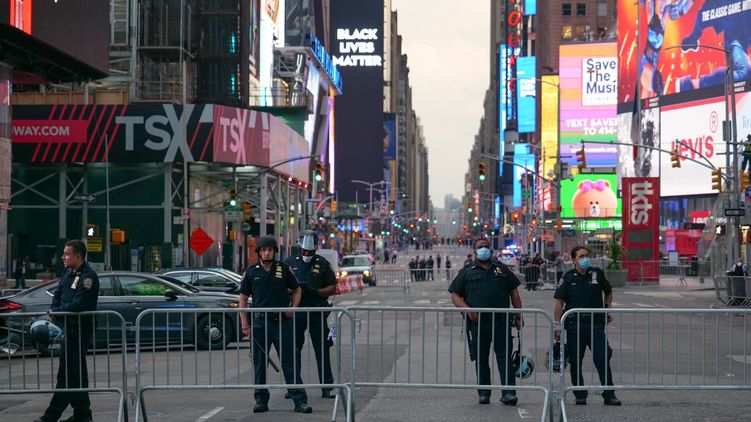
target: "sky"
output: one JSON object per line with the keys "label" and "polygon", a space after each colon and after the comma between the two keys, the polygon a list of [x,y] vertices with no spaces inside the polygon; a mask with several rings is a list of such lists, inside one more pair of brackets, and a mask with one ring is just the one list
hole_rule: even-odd
{"label": "sky", "polygon": [[422,123],[429,155],[429,189],[433,205],[438,208],[443,207],[445,195],[450,193],[459,198],[463,195],[464,176],[467,170],[469,154],[483,114],[483,98],[489,83],[489,28],[490,2],[479,0],[459,2],[455,0],[393,0],[392,8],[398,11],[398,30],[402,37],[402,49],[407,54],[410,71],[410,81],[413,91],[413,106]]}

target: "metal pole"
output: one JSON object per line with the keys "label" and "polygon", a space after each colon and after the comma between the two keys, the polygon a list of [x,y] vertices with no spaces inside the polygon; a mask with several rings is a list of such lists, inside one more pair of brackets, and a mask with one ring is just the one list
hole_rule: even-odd
{"label": "metal pole", "polygon": [[[726,143],[726,148],[728,148],[728,143],[732,141],[729,131],[730,117],[729,118],[730,108],[729,100],[730,80],[730,64],[733,60],[728,57],[728,50],[725,51],[726,67],[726,72],[724,84],[724,97],[725,119],[723,123],[723,139]],[[734,249],[733,244],[734,232],[733,224],[729,224],[726,239],[726,254],[727,258],[726,267],[729,268],[733,265],[735,258],[733,255]],[[726,154],[726,169],[731,170],[731,158],[730,154]],[[733,183],[728,179],[726,182],[728,186],[728,191],[732,191],[732,187]],[[729,205],[732,206],[732,193],[731,196]],[[719,197],[721,198],[721,193]]]}
{"label": "metal pole", "polygon": [[267,229],[266,225],[268,200],[268,174],[265,172],[261,174],[260,181],[260,202],[259,211],[260,225],[260,229],[259,233],[262,237],[267,235]]}
{"label": "metal pole", "polygon": [[[738,154],[737,129],[736,99],[735,94],[734,60],[733,62],[732,50],[726,50],[726,59],[729,69],[730,91],[732,114],[732,124],[731,131],[733,154],[733,167],[734,171],[733,184],[733,195],[735,199],[736,208],[741,208],[740,187],[740,178]],[[740,257],[740,217],[734,217],[735,222],[733,225],[733,255],[734,259]]]}
{"label": "metal pole", "polygon": [[189,217],[189,210],[190,202],[188,180],[189,182],[188,171],[188,164],[187,160],[183,160],[183,210],[182,214],[183,218],[183,265],[187,267],[191,267],[190,260],[190,253],[189,242],[191,221]]}
{"label": "metal pole", "polygon": [[111,257],[110,244],[111,240],[110,211],[110,197],[109,174],[109,170],[108,151],[109,147],[108,140],[108,135],[105,135],[104,146],[105,168],[105,176],[106,216],[105,248],[105,270],[111,270]]}

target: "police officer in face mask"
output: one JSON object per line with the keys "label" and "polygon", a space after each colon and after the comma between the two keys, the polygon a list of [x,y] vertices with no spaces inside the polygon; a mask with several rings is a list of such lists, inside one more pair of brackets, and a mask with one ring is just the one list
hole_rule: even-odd
{"label": "police officer in face mask", "polygon": [[[484,238],[477,238],[474,243],[476,261],[463,268],[452,282],[449,288],[454,305],[461,308],[510,308],[511,303],[516,308],[522,308],[521,299],[517,288],[521,283],[509,268],[501,263],[492,263],[491,258],[492,254],[488,240]],[[475,361],[479,385],[490,385],[491,379],[489,360],[490,346],[492,341],[502,385],[515,385],[515,378],[511,360],[513,345],[511,334],[511,326],[505,313],[486,313],[468,312],[467,317],[467,333],[470,358]],[[506,389],[502,391],[501,402],[507,405],[516,405],[518,400],[514,390]],[[478,390],[480,404],[489,404],[491,391],[487,389]],[[521,329],[523,322],[519,312],[515,322],[517,328]]]}
{"label": "police officer in face mask", "polygon": [[[557,287],[554,295],[555,301],[554,320],[558,325],[565,310],[577,308],[608,308],[612,306],[612,289],[602,269],[590,266],[589,251],[585,246],[575,246],[570,253],[575,267],[564,274]],[[581,366],[586,348],[589,347],[602,385],[613,385],[610,361],[612,349],[607,342],[604,326],[611,321],[611,317],[600,313],[580,313],[566,319],[566,352],[569,356],[572,385],[583,385]],[[602,394],[605,405],[620,406],[621,402],[617,399],[613,390],[605,390]],[[577,405],[586,405],[587,391],[574,391]],[[560,341],[560,331],[555,331],[556,341]]]}
{"label": "police officer in face mask", "polygon": [[[286,262],[292,269],[302,289],[301,307],[311,307],[322,308],[321,312],[300,313],[295,320],[295,336],[296,346],[301,352],[305,339],[305,331],[309,329],[309,334],[314,350],[320,382],[324,384],[332,384],[333,380],[329,350],[333,343],[329,338],[329,329],[327,321],[330,312],[326,310],[329,306],[328,297],[336,294],[336,277],[328,261],[315,253],[317,248],[317,235],[312,231],[304,231],[299,241],[300,255],[289,258]],[[322,392],[322,398],[334,398],[329,388],[324,388]]]}

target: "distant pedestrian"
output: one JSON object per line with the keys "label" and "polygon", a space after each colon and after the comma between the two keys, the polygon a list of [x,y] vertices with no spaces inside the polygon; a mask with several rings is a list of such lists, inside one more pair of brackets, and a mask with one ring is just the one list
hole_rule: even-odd
{"label": "distant pedestrian", "polygon": [[446,275],[446,279],[449,280],[451,279],[451,262],[449,256],[446,257],[445,265]]}
{"label": "distant pedestrian", "polygon": [[553,255],[553,260],[552,265],[555,269],[555,283],[559,283],[563,275],[564,269],[564,259],[560,251],[555,251]]}
{"label": "distant pedestrian", "polygon": [[410,278],[412,282],[416,281],[416,268],[417,264],[415,259],[414,258],[409,261],[408,266],[410,274]]}
{"label": "distant pedestrian", "polygon": [[440,254],[438,254],[436,258],[436,267],[439,271],[441,268],[442,259]]}
{"label": "distant pedestrian", "polygon": [[395,264],[397,259],[398,253],[395,247],[391,252],[391,264]]}
{"label": "distant pedestrian", "polygon": [[383,262],[384,264],[388,264],[390,260],[390,253],[388,249],[389,248],[384,248],[383,253],[384,258]]}
{"label": "distant pedestrian", "polygon": [[15,289],[26,289],[26,278],[28,262],[28,257],[23,258],[19,257],[15,264],[14,279],[15,277]]}
{"label": "distant pedestrian", "polygon": [[434,281],[434,261],[431,254],[431,256],[429,256],[426,262],[426,271],[427,279]]}
{"label": "distant pedestrian", "polygon": [[418,263],[418,268],[419,270],[418,275],[418,279],[421,281],[425,281],[426,277],[426,273],[425,275],[427,263],[425,259],[426,258],[421,258]]}
{"label": "distant pedestrian", "polygon": [[463,267],[467,267],[473,264],[472,254],[469,254],[463,264]]}

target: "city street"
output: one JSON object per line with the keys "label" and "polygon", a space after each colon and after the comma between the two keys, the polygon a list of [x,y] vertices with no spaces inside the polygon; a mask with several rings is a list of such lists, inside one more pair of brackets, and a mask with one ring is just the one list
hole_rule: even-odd
{"label": "city street", "polygon": [[[417,382],[443,378],[440,356],[446,356],[449,349],[453,352],[455,382],[473,384],[474,377],[469,361],[465,367],[460,363],[466,346],[459,341],[461,324],[458,314],[441,315],[444,337],[450,334],[453,340],[448,342],[431,337],[434,324],[421,325],[422,316],[417,313],[358,312],[358,354],[357,361],[358,381],[387,382],[391,380]],[[355,417],[364,421],[503,420],[540,420],[544,394],[536,391],[518,391],[519,403],[516,407],[505,406],[498,402],[497,390],[489,407],[478,405],[475,390],[415,388],[358,388]],[[626,421],[658,420],[665,421],[736,421],[751,416],[751,404],[745,399],[747,392],[725,392],[704,390],[693,392],[622,391],[617,394],[624,403],[624,407],[605,407],[595,391],[586,407],[574,406],[572,395],[567,398],[569,419],[579,421],[621,420]],[[281,419],[292,421],[328,421],[335,401],[320,398],[320,390],[308,389],[309,401],[314,410],[312,416],[292,413],[293,402],[284,399],[282,390],[272,390],[269,414],[252,415],[252,392],[248,390],[208,390],[169,392],[146,392],[146,405],[150,420],[169,421],[268,421]],[[662,309],[679,308],[710,308],[715,300],[714,291],[689,280],[689,287],[678,288],[668,279],[658,287],[629,287],[615,290],[614,308]],[[416,282],[407,296],[399,288],[381,284],[374,288],[365,288],[362,294],[345,295],[335,298],[335,306],[410,307],[452,307],[444,279],[440,276],[438,284],[421,286]],[[212,352],[212,365],[220,379],[222,371],[228,375],[226,383],[248,384],[253,379],[246,341],[239,348],[223,352]],[[165,382],[168,375],[172,384],[179,383],[179,350],[143,352],[142,371],[146,384]],[[6,396],[0,396],[0,416],[9,420],[29,420],[42,413],[49,395]],[[627,367],[634,348],[629,336],[619,336],[617,322],[610,326],[610,340],[615,352],[612,363],[617,385],[619,377],[629,378],[631,374],[625,368],[619,376],[619,367]],[[527,317],[524,349],[536,362],[537,373],[528,381],[544,384],[544,356],[547,348],[541,338],[536,345],[529,332],[541,334],[545,330],[534,330],[531,324],[544,325],[542,320],[534,322]],[[190,382],[197,370],[202,372],[209,363],[209,352],[183,351],[183,377]],[[521,291],[524,307],[552,311],[552,289],[533,292]],[[95,420],[114,420],[115,401],[112,396],[98,395],[93,401]],[[393,268],[403,268],[410,256],[428,254],[449,254],[457,261],[468,250],[438,247],[430,251],[413,251],[401,257]],[[751,364],[741,356],[733,356],[735,363],[731,373],[721,374],[722,378],[751,379]],[[659,324],[671,340],[665,343],[664,355],[669,356],[682,351],[670,349],[674,325],[672,316],[652,321],[655,331]],[[310,369],[315,362],[307,343],[303,355],[303,380],[316,383],[317,377]],[[350,324],[344,322],[342,360],[345,369],[351,355],[346,334]],[[129,387],[135,386],[133,370],[134,359],[132,352],[129,356]],[[677,367],[677,374],[665,372],[665,376],[686,377],[687,368]],[[0,368],[0,380],[7,384],[8,368]],[[107,368],[97,367],[98,380],[104,379]],[[282,379],[269,368],[269,381]],[[706,372],[712,375],[714,362],[708,362]],[[585,365],[585,378],[589,380],[591,365]],[[734,351],[743,337],[738,330]],[[721,350],[729,346],[726,339],[719,343]],[[428,339],[422,337],[422,326],[426,327]],[[341,375],[349,380],[349,371],[344,369]],[[345,420],[340,407],[337,420]],[[171,375],[163,370],[167,366],[173,369]],[[661,376],[653,367],[651,376]],[[381,333],[386,347],[379,345]],[[638,367],[643,370],[645,362],[639,362]],[[435,314],[426,314],[429,321]],[[427,346],[417,346],[427,340]],[[636,324],[643,327],[645,320]],[[117,372],[117,366],[108,369]],[[132,418],[133,405],[129,403]]]}

